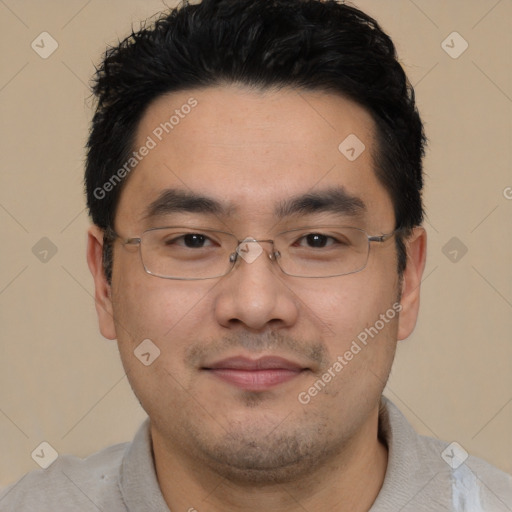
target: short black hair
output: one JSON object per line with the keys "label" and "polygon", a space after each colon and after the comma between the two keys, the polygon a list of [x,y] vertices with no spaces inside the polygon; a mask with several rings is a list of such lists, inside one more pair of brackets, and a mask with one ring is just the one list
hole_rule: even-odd
{"label": "short black hair", "polygon": [[[352,100],[370,112],[377,126],[377,142],[374,157],[376,175],[391,197],[394,207],[396,226],[403,230],[396,236],[399,276],[407,266],[404,239],[423,219],[422,191],[423,183],[422,163],[426,141],[422,123],[416,107],[414,91],[398,61],[394,43],[373,18],[352,6],[332,0],[204,0],[196,5],[186,1],[130,35],[116,46],[107,50],[94,78],[93,89],[97,102],[88,141],[85,180],[88,207],[93,223],[106,231],[113,229],[116,210],[123,183],[105,193],[104,186],[130,159],[139,122],[149,105],[160,96],[175,91],[230,84],[242,84],[263,89],[289,87],[304,90],[334,92]],[[106,242],[104,250],[104,270],[110,282],[112,268],[112,246]]]}

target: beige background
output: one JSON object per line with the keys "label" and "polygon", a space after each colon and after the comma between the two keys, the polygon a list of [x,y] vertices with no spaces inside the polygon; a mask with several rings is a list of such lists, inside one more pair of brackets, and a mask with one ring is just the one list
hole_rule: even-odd
{"label": "beige background", "polygon": [[[0,0],[0,94],[1,154],[0,221],[2,241],[0,275],[0,486],[37,467],[30,454],[42,441],[47,441],[59,452],[84,456],[110,444],[130,439],[145,415],[133,395],[120,364],[115,343],[104,340],[98,332],[94,308],[92,281],[85,262],[85,234],[88,223],[82,189],[84,147],[91,111],[87,83],[105,46],[126,35],[130,26],[165,7],[157,0],[46,0]],[[402,61],[414,85],[430,141],[426,167],[425,199],[428,215],[429,248],[419,323],[411,339],[401,343],[387,392],[421,433],[460,443],[467,450],[512,473],[512,198],[511,146],[512,65],[512,2],[508,0],[361,0],[354,3],[376,17],[395,40]],[[42,59],[31,47],[31,43],[42,31],[48,31],[60,46],[48,59]],[[440,45],[451,32],[458,31],[470,46],[458,59],[451,58]],[[456,236],[469,251],[455,263],[442,253],[444,245]],[[57,247],[57,253],[42,263],[31,250],[45,236]]]}

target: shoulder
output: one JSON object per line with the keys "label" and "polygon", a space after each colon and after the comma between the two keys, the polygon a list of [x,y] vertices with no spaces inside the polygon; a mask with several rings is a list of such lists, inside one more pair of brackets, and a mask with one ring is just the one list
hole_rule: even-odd
{"label": "shoulder", "polygon": [[438,478],[443,480],[449,484],[452,502],[459,501],[467,506],[471,503],[475,508],[477,504],[481,507],[473,509],[478,510],[508,511],[512,505],[512,476],[504,472],[482,459],[471,455],[458,443],[454,441],[449,443],[428,437],[418,435],[418,448],[426,461],[435,462],[434,467],[438,474]]}
{"label": "shoulder", "polygon": [[32,471],[4,490],[0,492],[0,511],[5,512],[26,512],[36,510],[40,512],[60,510],[65,506],[72,510],[108,510],[114,512],[125,511],[118,485],[120,468],[125,452],[131,443],[122,443],[104,449],[84,459],[69,455],[59,456],[55,462],[46,469],[40,469]]}
{"label": "shoulder", "polygon": [[393,510],[403,508],[403,512],[410,511],[445,510],[449,511],[470,510],[477,512],[498,511],[510,512],[512,501],[512,477],[482,459],[469,455],[461,444],[454,442],[447,442],[417,434],[403,415],[389,399],[383,398],[380,414],[380,431],[388,446],[389,453],[388,468],[383,487],[373,510]]}

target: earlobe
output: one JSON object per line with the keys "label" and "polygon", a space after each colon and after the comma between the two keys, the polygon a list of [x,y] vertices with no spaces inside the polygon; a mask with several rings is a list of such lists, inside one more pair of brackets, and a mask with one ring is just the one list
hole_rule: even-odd
{"label": "earlobe", "polygon": [[100,331],[104,337],[112,340],[117,338],[113,316],[113,310],[111,296],[111,287],[106,278],[103,267],[103,232],[98,226],[91,226],[88,232],[87,255],[87,259],[88,265],[94,280],[95,290],[95,304],[99,323]]}
{"label": "earlobe", "polygon": [[405,240],[405,244],[407,253],[407,263],[403,275],[402,286],[401,303],[402,309],[400,313],[398,331],[398,340],[402,340],[408,337],[413,331],[416,324],[419,309],[421,281],[426,261],[426,256],[427,236],[424,227],[416,227],[410,236]]}

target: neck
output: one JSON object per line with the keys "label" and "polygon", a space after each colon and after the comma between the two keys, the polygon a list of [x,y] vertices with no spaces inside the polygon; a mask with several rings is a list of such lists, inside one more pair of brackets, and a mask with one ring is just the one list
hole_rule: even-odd
{"label": "neck", "polygon": [[328,461],[312,470],[307,476],[285,483],[258,485],[240,482],[233,482],[212,471],[203,463],[199,464],[196,460],[191,461],[177,451],[169,451],[166,443],[152,426],[153,446],[157,476],[164,498],[171,510],[182,510],[204,512],[262,512],[274,509],[286,512],[318,512],[328,510],[339,512],[368,512],[376,498],[384,480],[387,464],[387,448],[378,440],[378,410],[376,410],[355,437]]}

